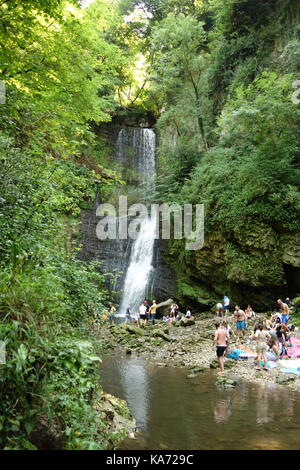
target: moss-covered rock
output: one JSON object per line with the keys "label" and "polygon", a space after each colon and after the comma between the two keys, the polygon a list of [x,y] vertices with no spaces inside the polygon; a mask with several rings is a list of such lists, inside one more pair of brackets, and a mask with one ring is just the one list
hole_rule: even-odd
{"label": "moss-covered rock", "polygon": [[167,335],[161,330],[155,330],[151,333],[153,337],[159,337],[166,341],[170,342],[171,341],[171,337]]}

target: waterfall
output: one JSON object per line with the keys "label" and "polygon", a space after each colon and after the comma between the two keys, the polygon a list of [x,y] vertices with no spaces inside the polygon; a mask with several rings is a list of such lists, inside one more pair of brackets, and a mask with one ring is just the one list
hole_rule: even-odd
{"label": "waterfall", "polygon": [[[119,310],[119,315],[124,316],[127,308],[129,306],[134,317],[136,313],[139,305],[146,295],[153,268],[152,263],[155,239],[156,219],[149,217],[141,222],[138,236],[132,245],[130,258],[125,277],[122,297]],[[119,133],[117,145],[117,159],[123,166],[128,164],[130,160],[134,160],[134,165],[139,175],[139,180],[147,197],[154,189],[155,167],[155,134],[152,129],[140,128],[135,128],[130,131],[123,129]],[[132,153],[125,149],[124,142],[128,144],[128,137],[132,145]]]}
{"label": "waterfall", "polygon": [[[163,240],[151,240],[150,236],[154,231],[155,221],[144,220],[138,239],[134,240],[129,237],[125,240],[121,238],[100,240],[97,236],[97,226],[100,217],[96,215],[99,204],[105,202],[101,193],[102,185],[99,183],[96,198],[91,207],[84,212],[81,226],[82,248],[78,254],[78,258],[87,262],[99,261],[99,271],[105,274],[105,282],[108,290],[118,298],[123,296],[119,304],[122,308],[123,316],[129,302],[133,305],[132,310],[135,313],[139,303],[146,297],[151,298],[154,294],[159,302],[176,295],[176,286],[174,280],[174,275],[170,268],[165,262],[164,255],[167,251]],[[111,142],[115,147],[114,158],[119,169],[122,179],[129,183],[131,205],[133,191],[136,191],[134,202],[150,202],[153,193],[156,170],[155,159],[155,134],[152,129],[127,127],[122,129],[114,129],[110,136]],[[116,216],[117,234],[119,231],[119,217]]]}

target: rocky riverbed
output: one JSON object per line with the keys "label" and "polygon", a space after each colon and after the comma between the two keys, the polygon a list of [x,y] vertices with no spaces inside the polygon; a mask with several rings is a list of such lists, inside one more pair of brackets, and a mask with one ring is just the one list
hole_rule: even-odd
{"label": "rocky riverbed", "polygon": [[[203,319],[187,320],[173,324],[158,321],[155,326],[150,325],[139,327],[135,324],[105,325],[99,329],[98,334],[105,349],[123,348],[129,354],[145,355],[155,361],[158,367],[186,367],[190,370],[188,376],[191,380],[207,368],[218,369],[218,364],[213,343],[215,318],[207,318]],[[253,357],[248,359],[226,359],[224,376],[217,376],[216,383],[233,386],[241,379],[253,382],[262,382],[266,381],[276,383],[298,391],[300,390],[300,376],[281,372],[280,367],[259,371],[255,369]],[[250,322],[247,334],[242,341],[232,342],[230,346],[234,349],[242,349],[244,345],[255,352],[255,343],[249,339],[252,332],[252,326]]]}

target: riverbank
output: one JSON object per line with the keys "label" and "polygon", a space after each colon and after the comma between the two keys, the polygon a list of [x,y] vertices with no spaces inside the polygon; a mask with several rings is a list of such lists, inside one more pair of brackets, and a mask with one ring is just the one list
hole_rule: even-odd
{"label": "riverbank", "polygon": [[[104,325],[98,333],[104,343],[106,349],[122,348],[128,354],[134,354],[146,356],[155,362],[158,367],[186,367],[190,369],[189,378],[193,379],[204,370],[211,369],[218,371],[218,364],[216,358],[215,348],[213,344],[215,317],[202,319],[196,319],[195,324],[187,326],[175,326],[158,321],[154,327],[150,325],[140,328],[135,325]],[[233,385],[240,380],[259,383],[269,382],[284,386],[295,391],[300,390],[300,376],[282,372],[282,368],[278,366],[267,370],[256,371],[253,358],[246,359],[227,359],[225,365],[225,372],[222,378],[216,373],[216,383],[226,383],[227,379],[229,384]],[[241,349],[246,348],[255,352],[255,343],[249,339],[252,331],[252,323],[249,323],[247,334],[243,340],[234,342],[230,345],[234,349]]]}

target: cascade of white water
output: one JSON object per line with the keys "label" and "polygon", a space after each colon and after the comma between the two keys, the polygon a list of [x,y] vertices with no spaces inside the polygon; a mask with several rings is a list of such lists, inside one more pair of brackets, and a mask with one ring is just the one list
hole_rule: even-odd
{"label": "cascade of white water", "polygon": [[[124,317],[127,307],[130,307],[133,315],[135,315],[139,305],[144,298],[151,275],[154,243],[155,239],[156,219],[148,217],[141,224],[140,231],[137,238],[132,245],[130,260],[126,273],[123,290],[123,294],[119,310],[120,315]],[[153,191],[154,187],[155,167],[155,132],[151,129],[140,128],[133,130],[133,157],[136,162],[136,167],[140,176],[141,180],[145,187],[145,192]],[[119,149],[122,148],[122,140],[126,134],[123,129],[120,133],[118,141],[119,145]],[[119,151],[119,158],[124,160],[123,155]]]}

